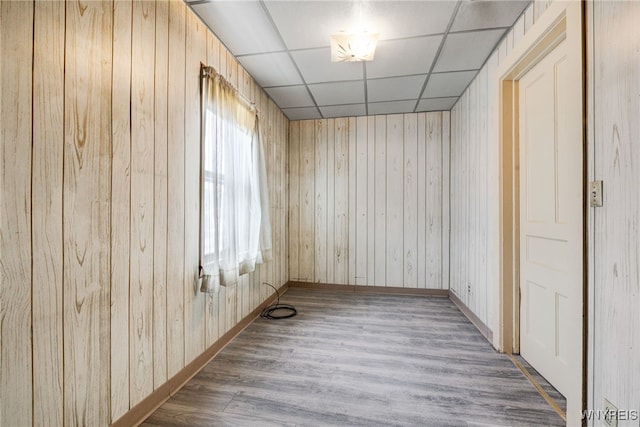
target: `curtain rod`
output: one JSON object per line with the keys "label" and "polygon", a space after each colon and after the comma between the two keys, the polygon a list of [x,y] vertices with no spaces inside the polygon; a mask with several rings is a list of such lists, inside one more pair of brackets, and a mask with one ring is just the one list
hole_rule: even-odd
{"label": "curtain rod", "polygon": [[238,99],[245,103],[247,106],[256,111],[259,116],[259,111],[255,103],[248,98],[243,94],[236,88],[221,74],[217,71],[214,67],[205,65],[201,63],[201,70],[200,77],[202,78],[208,75],[212,74],[215,76],[217,76],[229,85],[233,89],[234,93]]}

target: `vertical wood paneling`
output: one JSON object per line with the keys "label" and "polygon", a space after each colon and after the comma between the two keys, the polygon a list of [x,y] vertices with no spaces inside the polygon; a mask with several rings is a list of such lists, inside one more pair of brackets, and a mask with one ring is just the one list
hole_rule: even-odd
{"label": "vertical wood paneling", "polygon": [[167,381],[167,281],[167,201],[168,183],[167,179],[168,157],[167,131],[168,111],[167,97],[168,85],[168,11],[169,5],[168,0],[156,0],[155,9],[155,36],[154,131],[154,223],[153,230],[154,240],[153,261],[154,265],[153,282],[153,384],[155,389]]}
{"label": "vertical wood paneling", "polygon": [[[605,397],[619,408],[637,409],[640,404],[640,313],[637,305],[640,293],[640,199],[637,188],[640,177],[640,125],[638,118],[640,109],[640,2],[594,2],[590,9],[593,43],[587,55],[594,60],[593,79],[590,88],[593,105],[591,128],[593,135],[593,178],[604,182],[604,207],[590,208],[594,221],[593,235],[591,241],[594,250],[593,259],[594,328],[592,332],[593,346],[591,379],[593,383],[592,409],[602,409]],[[637,420],[621,421],[618,425],[633,425]]]}
{"label": "vertical wood paneling", "polygon": [[524,36],[525,32],[525,25],[526,15],[522,14],[519,19],[518,19],[514,25],[512,30],[513,34],[513,47],[515,47],[521,38]]}
{"label": "vertical wood paneling", "polygon": [[67,425],[105,425],[110,423],[109,399],[110,395],[109,367],[110,303],[110,232],[111,120],[112,4],[108,2],[67,3],[66,14],[65,80],[65,123],[63,212],[64,216],[64,349],[64,420]]}
{"label": "vertical wood paneling", "polygon": [[[238,87],[238,64],[233,56],[229,51],[225,49],[227,69],[226,77],[233,87],[236,88]],[[271,123],[271,121],[268,122]]]}
{"label": "vertical wood paneling", "polygon": [[465,194],[460,190],[462,187],[462,176],[461,169],[462,165],[461,150],[463,115],[462,100],[452,110],[452,117],[458,112],[460,119],[455,121],[455,136],[453,133],[451,138],[452,150],[451,168],[455,181],[450,190],[452,216],[455,220],[455,224],[452,227],[452,233],[455,233],[455,242],[450,249],[450,255],[456,259],[452,261],[450,269],[450,289],[456,293],[459,298],[465,297],[461,291],[462,287],[462,258],[465,250],[462,244],[462,237],[464,230],[462,219],[463,212],[462,203],[462,198]]}
{"label": "vertical wood paneling", "polygon": [[404,217],[403,222],[403,257],[404,272],[403,286],[413,288],[419,287],[417,277],[419,260],[417,256],[418,236],[418,172],[419,168],[418,159],[418,149],[417,120],[418,116],[415,114],[405,114],[403,118],[404,122],[403,147],[403,204],[403,213]]}
{"label": "vertical wood paneling", "polygon": [[199,223],[200,135],[200,64],[206,62],[206,32],[202,23],[194,14],[188,13],[186,23],[187,32],[186,40],[185,97],[185,191],[184,195],[185,215],[185,224],[189,224],[185,230],[184,293],[185,303],[185,363],[189,363],[204,351],[205,332],[204,327],[204,295],[199,292],[198,285],[199,245],[199,228],[195,225]]}
{"label": "vertical wood paneling", "polygon": [[[228,322],[229,318],[227,311],[231,311],[231,309],[227,310],[227,294],[228,292],[227,287],[220,287],[218,298],[219,336],[221,336],[228,331],[231,327]],[[218,49],[219,53],[217,70],[221,75],[226,76],[227,62],[227,57],[226,50],[222,44],[219,44]]]}
{"label": "vertical wood paneling", "polygon": [[546,9],[547,9],[551,2],[551,0],[533,0],[534,21],[537,21],[542,15]]}
{"label": "vertical wood paneling", "polygon": [[[487,187],[487,216],[489,220],[487,227],[487,259],[486,282],[489,288],[487,292],[487,318],[485,323],[490,326],[495,324],[493,312],[493,307],[498,305],[497,298],[498,288],[495,282],[499,276],[500,260],[496,255],[500,249],[500,241],[494,236],[499,236],[500,224],[500,205],[489,201],[499,200],[500,174],[500,150],[498,142],[498,107],[496,103],[490,103],[487,109],[489,116],[489,122],[486,147],[487,153],[487,172],[488,176]],[[494,53],[487,62],[487,98],[489,99],[495,96],[498,86],[497,79],[489,77],[495,75],[498,64],[498,56]],[[532,8],[528,8],[526,14],[530,12]]]}
{"label": "vertical wood paneling", "polygon": [[280,173],[280,183],[279,187],[281,192],[280,196],[281,200],[280,209],[277,219],[280,223],[279,228],[281,234],[280,239],[280,253],[284,255],[280,259],[279,265],[280,279],[283,283],[289,281],[288,270],[288,240],[286,219],[288,211],[288,184],[287,173],[288,137],[288,119],[282,114],[280,114],[279,128],[280,132],[279,146],[280,150],[280,163],[279,167]]}
{"label": "vertical wood paneling", "polygon": [[507,54],[507,42],[506,38],[502,40],[498,49],[499,60],[502,61],[506,58]]}
{"label": "vertical wood paneling", "polygon": [[[228,74],[227,69],[228,53],[226,49],[222,43],[221,43],[219,47],[219,57],[218,62],[219,64],[218,73],[227,78]],[[263,109],[260,110],[264,111]]]}
{"label": "vertical wood paneling", "polygon": [[239,281],[237,287],[237,298],[236,302],[237,306],[236,315],[236,322],[241,321],[248,312],[248,301],[250,297],[250,292],[249,288],[250,282],[250,272],[249,274],[245,274],[239,277]]}
{"label": "vertical wood paneling", "polygon": [[375,222],[376,218],[375,211],[375,192],[376,172],[375,168],[376,156],[375,145],[376,125],[375,117],[369,116],[367,119],[367,184],[366,188],[367,200],[367,277],[365,284],[374,286],[375,280]]}
{"label": "vertical wood paneling", "polygon": [[[266,123],[261,128],[263,139],[263,146],[266,148],[267,141],[269,141],[271,137],[271,128],[268,123],[269,118],[268,111],[268,97],[263,92],[259,99],[259,103],[262,117]],[[268,286],[261,284],[268,281],[266,269],[259,265],[259,276],[260,286],[259,290],[260,294],[260,300],[264,300],[271,290]],[[287,212],[287,221],[289,221],[288,216],[289,212]],[[286,178],[290,179],[289,173]],[[219,59],[223,60],[222,55]],[[286,166],[290,168],[290,165]],[[265,155],[266,157],[266,150]]]}
{"label": "vertical wood paneling", "polygon": [[[243,277],[240,292],[210,296],[205,317],[205,297],[194,289],[198,249],[200,117],[199,68],[206,58],[219,69],[219,43],[182,1],[104,1],[88,2],[1,2],[0,11],[2,157],[0,249],[2,253],[0,321],[0,425],[109,425],[168,380],[260,303],[260,272]],[[225,49],[223,67],[240,91],[259,105],[264,98],[262,125],[268,128],[267,148],[274,260],[262,266],[266,279],[279,288],[288,278],[286,234],[287,119]]]}
{"label": "vertical wood paneling", "polygon": [[[275,141],[278,136],[278,131],[276,126],[274,126],[274,121],[277,119],[276,108],[275,104],[270,100],[268,101],[269,127],[270,138],[266,145],[266,168],[268,176],[272,176],[274,172],[274,163]],[[261,267],[266,271],[267,281],[273,285],[274,274],[273,263],[266,263]],[[269,200],[274,200],[275,198],[274,194],[275,190],[273,180],[268,181]],[[271,203],[270,208],[271,217],[274,217],[273,206]],[[267,295],[271,295],[271,288],[267,288]]]}
{"label": "vertical wood paneling", "polygon": [[[113,59],[116,66],[112,67],[112,159],[111,182],[111,326],[111,417],[116,420],[130,408],[129,389],[129,316],[130,242],[131,187],[130,176],[131,158],[131,52],[132,2],[123,1],[114,3],[113,20]],[[114,331],[127,331],[118,333]]]}
{"label": "vertical wood paneling", "polygon": [[[487,302],[489,292],[487,280],[487,261],[488,237],[487,233],[488,227],[490,221],[488,215],[488,194],[489,186],[487,170],[489,146],[488,127],[489,119],[487,116],[488,108],[478,108],[478,127],[479,131],[478,138],[478,155],[476,156],[478,173],[476,177],[476,186],[479,187],[477,191],[479,195],[476,200],[477,208],[478,245],[477,249],[478,257],[478,261],[475,275],[478,282],[476,287],[478,291],[476,295],[477,312],[481,313],[482,319],[488,319]],[[479,99],[487,99],[488,95],[487,90],[487,66],[481,70],[478,82],[478,91],[477,95]],[[519,30],[524,32],[524,26]]]}
{"label": "vertical wood paneling", "polygon": [[342,284],[349,284],[348,269],[349,231],[349,223],[348,219],[349,207],[349,131],[348,126],[349,122],[347,118],[337,118],[335,121],[335,153],[334,174],[335,178],[334,189],[334,246],[330,250],[329,262],[333,258],[335,283]]}
{"label": "vertical wood paneling", "polygon": [[[270,99],[269,104],[269,122],[271,129],[272,139],[267,143],[268,151],[267,176],[274,176],[276,167],[275,160],[276,143],[279,133],[278,127],[274,124],[278,121],[278,108]],[[274,284],[275,273],[274,262],[264,263],[263,267],[267,269],[267,275],[269,279],[269,283]],[[269,200],[271,201],[275,200],[276,187],[273,179],[267,181],[269,190]],[[270,203],[270,217],[273,218],[275,216],[273,203]],[[238,67],[239,70],[242,67]]]}
{"label": "vertical wood paneling", "polygon": [[493,329],[498,327],[499,318],[492,315],[493,308],[499,304],[499,265],[500,261],[499,222],[499,182],[500,178],[499,139],[497,123],[498,115],[497,67],[532,27],[552,2],[546,0],[536,0],[526,10],[509,33],[490,57],[482,69],[451,111],[450,208],[450,287],[484,323]]}
{"label": "vertical wood paneling", "polygon": [[[279,255],[285,253],[288,246],[285,233],[286,227],[287,206],[286,197],[287,193],[286,188],[283,184],[286,180],[286,161],[288,126],[288,121],[283,114],[279,114],[278,128],[279,130],[279,137],[277,142],[278,150],[278,164],[276,168],[278,172],[278,184],[277,188],[279,201],[278,206],[278,210],[275,216],[275,221],[277,224],[279,237],[278,250]],[[286,257],[278,257],[277,267],[278,273],[278,283],[284,283],[288,281],[288,275],[285,269],[286,265],[285,261]]]}
{"label": "vertical wood paneling", "polygon": [[283,283],[289,280],[288,271],[288,260],[289,254],[288,247],[288,227],[286,222],[289,199],[287,172],[288,156],[288,142],[289,138],[288,129],[288,119],[281,113],[280,126],[280,142],[281,158],[280,187],[282,191],[281,196],[282,201],[280,214],[278,217],[280,221],[281,239],[281,254],[283,255],[280,260],[280,276]]}
{"label": "vertical wood paneling", "polygon": [[167,256],[167,345],[168,351],[167,356],[168,376],[173,376],[185,365],[184,316],[184,293],[182,285],[184,281],[184,256],[185,222],[184,202],[185,180],[184,123],[185,109],[185,63],[186,7],[178,1],[169,1],[169,37],[168,54],[169,60],[168,79],[171,83],[168,87],[168,186],[167,203],[168,207]]}
{"label": "vertical wood paneling", "polygon": [[443,144],[442,131],[443,126],[442,113],[438,112],[426,113],[426,134],[425,139],[426,151],[425,155],[427,162],[425,178],[426,200],[426,216],[425,261],[426,267],[425,278],[428,288],[442,288],[442,273],[441,269],[442,251],[442,221],[443,209],[442,184],[443,180],[442,175],[442,148]]}
{"label": "vertical wood paneling", "polygon": [[387,119],[386,187],[386,286],[403,286],[404,272],[403,257],[404,253],[403,212],[404,201],[403,186],[404,182],[403,169],[404,158],[403,153],[403,134],[404,126],[403,115],[389,115]]}
{"label": "vertical wood paneling", "polygon": [[532,26],[534,21],[534,12],[532,7],[528,7],[525,12],[524,15],[524,31],[525,33],[529,31],[529,30]]}
{"label": "vertical wood paneling", "polygon": [[348,227],[347,257],[348,263],[347,267],[348,271],[348,284],[352,285],[356,285],[356,255],[357,251],[356,238],[356,197],[357,199],[356,184],[357,158],[356,151],[357,140],[356,127],[357,122],[355,117],[350,117],[347,124],[348,128],[347,132],[348,136],[348,155],[346,164],[348,169],[348,211],[347,213]]}
{"label": "vertical wood paneling", "polygon": [[451,111],[450,140],[450,157],[449,159],[450,165],[449,198],[450,220],[450,229],[449,244],[450,248],[449,255],[449,286],[450,292],[458,296],[458,285],[459,275],[458,262],[460,247],[458,239],[460,231],[459,223],[458,219],[460,212],[457,189],[459,188],[459,174],[453,171],[458,171],[458,167],[460,158],[458,154],[459,140],[459,117],[462,103],[458,101]]}
{"label": "vertical wood paneling", "polygon": [[450,193],[457,193],[457,226],[458,232],[456,248],[451,250],[451,254],[457,251],[457,279],[455,285],[458,297],[462,300],[466,300],[466,267],[467,269],[466,255],[468,248],[465,244],[464,238],[467,231],[465,222],[466,208],[464,202],[467,196],[467,190],[463,191],[466,187],[465,171],[467,170],[465,163],[465,157],[463,157],[465,147],[462,146],[462,140],[467,141],[464,137],[464,130],[467,126],[466,121],[466,116],[465,103],[468,96],[465,94],[458,103],[461,105],[460,112],[460,119],[457,134],[456,144],[457,148],[456,158],[458,159],[456,166],[452,166],[452,170],[456,171],[458,178],[457,186]]}
{"label": "vertical wood paneling", "polygon": [[299,170],[300,162],[300,132],[301,122],[291,122],[290,127],[290,139],[289,144],[290,148],[289,171],[289,182],[291,198],[289,216],[289,247],[295,249],[290,251],[289,264],[289,275],[291,280],[299,280],[301,276],[299,272],[299,252],[298,245],[300,241],[300,223],[299,219],[300,213],[300,174]]}
{"label": "vertical wood paneling", "polygon": [[316,128],[315,155],[315,215],[316,213],[314,240],[315,242],[315,282],[327,283],[327,202],[329,195],[327,184],[327,152],[327,120],[317,120],[313,123]]}
{"label": "vertical wood paneling", "polygon": [[[469,138],[468,155],[466,160],[467,166],[467,188],[469,189],[466,200],[468,216],[467,220],[468,238],[468,267],[465,279],[467,283],[466,305],[475,312],[479,312],[476,302],[476,297],[479,292],[477,271],[479,267],[478,262],[478,251],[477,242],[479,237],[477,203],[478,193],[478,185],[477,176],[479,171],[477,162],[478,156],[478,144],[479,123],[477,119],[477,113],[481,106],[468,101],[477,99],[478,93],[477,91],[479,80],[474,80],[470,86],[467,99],[468,105],[468,121],[469,125],[467,129]],[[510,51],[510,45],[508,45],[508,51]]]}
{"label": "vertical wood paneling", "polygon": [[457,192],[457,226],[458,232],[456,249],[452,249],[452,253],[458,250],[457,269],[457,279],[455,283],[455,288],[458,296],[462,301],[466,301],[466,269],[468,264],[466,259],[468,248],[465,244],[464,238],[467,231],[465,221],[466,207],[464,202],[468,194],[467,185],[465,174],[467,170],[466,162],[466,156],[461,141],[467,141],[464,137],[464,129],[467,127],[466,122],[466,114],[465,103],[468,96],[466,94],[457,102],[462,106],[460,109],[460,123],[457,130],[457,137],[456,142],[457,150],[456,157],[457,161],[455,167],[452,164],[452,170],[455,170],[458,177],[458,181],[456,186],[452,193]]}
{"label": "vertical wood paneling", "polygon": [[417,155],[416,159],[417,165],[417,187],[418,191],[417,204],[417,211],[420,213],[417,218],[417,281],[417,288],[426,288],[427,284],[427,279],[426,275],[427,267],[427,215],[423,214],[427,212],[427,160],[426,153],[427,149],[426,142],[427,129],[426,122],[427,113],[421,113],[417,115]]}
{"label": "vertical wood paneling", "polygon": [[462,229],[460,218],[462,213],[461,204],[461,174],[460,170],[461,164],[460,148],[462,115],[462,99],[460,99],[451,111],[451,116],[458,120],[452,120],[451,133],[451,153],[450,164],[451,172],[450,195],[451,222],[450,253],[450,291],[460,298],[460,279],[461,275],[460,266],[460,261],[462,253],[461,241]]}
{"label": "vertical wood paneling", "polygon": [[[3,58],[0,64],[0,80],[2,91],[0,102],[0,116],[2,120],[1,147],[2,152],[0,218],[1,284],[0,305],[0,365],[2,369],[0,380],[0,421],[9,423],[13,419],[30,425],[33,419],[32,406],[33,393],[32,386],[31,306],[32,260],[31,186],[32,178],[30,165],[32,161],[32,76],[26,70],[32,70],[33,48],[33,7],[19,2],[1,2],[0,7],[0,46]],[[5,55],[10,55],[10,60],[5,60]]]}
{"label": "vertical wood paneling", "polygon": [[375,249],[374,260],[375,267],[373,284],[380,286],[385,286],[387,282],[386,271],[386,198],[387,163],[386,161],[387,153],[386,116],[375,116],[375,160],[374,205],[375,212],[374,235],[374,245]]}
{"label": "vertical wood paneling", "polygon": [[[334,261],[335,247],[335,191],[336,187],[335,170],[335,146],[336,124],[335,119],[327,119],[327,138],[328,142],[327,159],[327,186],[328,190],[327,205],[327,228],[326,232],[327,238],[327,283],[337,283],[335,276],[335,265]],[[293,251],[290,246],[290,263],[293,259]],[[296,193],[290,191],[292,199],[290,203],[296,203],[292,200]],[[295,160],[290,157],[289,161],[290,163]]]}
{"label": "vertical wood paneling", "polygon": [[[267,173],[270,176],[275,176],[277,173],[276,169],[277,167],[276,159],[277,155],[276,150],[277,146],[276,141],[278,137],[278,127],[272,123],[271,126],[272,139],[269,140],[269,144],[270,151],[268,155],[270,162],[268,166]],[[269,189],[270,211],[270,218],[276,218],[276,203],[277,198],[274,180],[273,179],[268,181]],[[261,268],[267,270],[267,275],[269,278],[269,283],[273,284],[276,280],[276,262],[272,262],[261,265]],[[276,109],[270,105],[271,111],[269,120],[277,121]],[[277,243],[276,239],[274,237],[272,244],[275,252],[275,250]],[[273,290],[267,287],[269,292]],[[271,234],[275,234],[273,230]]]}
{"label": "vertical wood paneling", "polygon": [[[263,93],[260,91],[256,90],[254,100],[260,112],[260,135],[263,146],[267,137],[266,130],[268,127],[265,121],[267,119],[264,114],[264,102],[265,104]],[[267,290],[263,289],[268,287],[262,284],[263,269],[261,265],[256,267],[256,271],[254,274],[254,283],[256,295],[254,297],[256,302],[261,302],[263,295]],[[287,207],[283,214],[288,224],[288,218],[289,212]],[[285,179],[288,179],[288,169],[285,172]],[[288,239],[283,244],[288,247]],[[289,273],[287,269],[287,278]]]}
{"label": "vertical wood paneling", "polygon": [[[254,305],[251,304],[253,296],[253,290],[252,285],[254,272],[246,275],[243,292],[242,303],[242,315],[240,320],[249,314]],[[243,68],[239,67],[242,72],[242,75],[244,82],[242,93],[247,99],[252,99],[252,81],[248,73]],[[278,243],[279,234],[272,232],[272,250],[275,251]],[[272,211],[275,206],[275,200],[270,198],[270,204]],[[271,264],[273,265],[278,261],[276,256]],[[274,218],[273,211],[269,217]],[[276,176],[273,172],[271,176]],[[271,182],[276,181],[273,178]]]}
{"label": "vertical wood paneling", "polygon": [[[237,284],[225,287],[225,310],[226,314],[225,325],[225,331],[230,330],[235,323],[237,314]],[[233,59],[226,48],[221,45],[220,51],[221,55],[221,74],[231,83],[233,87],[237,87],[237,79],[232,80],[232,76],[235,76],[237,65],[233,63]],[[268,158],[266,163],[268,169]]]}
{"label": "vertical wood paneling", "polygon": [[355,210],[353,219],[355,231],[355,269],[354,274],[356,279],[355,284],[362,285],[368,285],[368,198],[368,121],[367,117],[358,117],[356,121],[356,155],[354,160],[355,166],[355,179],[356,183],[355,194],[349,197],[355,201]]}
{"label": "vertical wood paneling", "polygon": [[441,279],[442,289],[449,289],[450,285],[450,223],[451,219],[450,200],[450,111],[442,112],[442,160],[441,164],[443,169],[442,174],[442,234],[441,238],[442,243],[441,248],[442,259],[441,266]]}
{"label": "vertical wood paneling", "polygon": [[[219,293],[212,293],[206,296],[206,328],[206,347],[210,346],[220,337],[220,316],[219,303],[221,294]],[[219,60],[220,42],[210,33],[207,34],[207,64],[217,70],[219,69]]]}
{"label": "vertical wood paneling", "polygon": [[[239,277],[237,286],[236,287],[236,322],[241,320],[244,315],[245,306],[244,302],[245,298],[246,289],[248,285],[248,275],[243,275]],[[238,77],[236,85],[236,88],[241,95],[244,95],[245,92],[244,83],[245,85],[244,70],[240,69],[238,71]]]}
{"label": "vertical wood paneling", "polygon": [[507,54],[513,50],[514,40],[514,33],[513,31],[509,31],[505,37],[506,45],[506,52]]}
{"label": "vertical wood paneling", "polygon": [[[443,126],[449,126],[448,114],[445,124],[442,113],[413,114],[291,122],[290,155],[290,232],[296,234],[297,224],[314,223],[313,236],[303,236],[310,227],[301,225],[300,237],[290,235],[291,260],[299,264],[300,277],[308,267],[301,257],[308,250],[306,240],[314,241],[313,276],[303,279],[322,283],[442,288],[443,247],[448,247],[448,233],[443,233],[443,153]],[[304,205],[312,198],[316,202],[313,211]],[[316,193],[307,195],[307,188]]]}
{"label": "vertical wood paneling", "polygon": [[[282,121],[280,111],[276,108],[276,127],[278,135],[274,141],[275,153],[275,159],[273,171],[274,181],[274,199],[272,202],[273,213],[271,218],[272,228],[278,236],[274,240],[274,253],[281,253],[283,244],[283,233],[281,229],[281,219],[283,215],[286,216],[287,212],[282,210],[282,202],[283,192],[280,183],[282,179],[282,166],[283,148],[280,142],[283,138],[281,125]],[[279,283],[282,279],[282,260],[277,256],[272,266],[274,283]],[[315,206],[314,194],[312,194],[312,206]],[[315,242],[312,243],[315,253]],[[315,259],[312,260],[315,270]],[[315,164],[311,164],[311,168],[315,168]]]}
{"label": "vertical wood paneling", "polygon": [[[276,207],[278,196],[276,193],[276,187],[275,182],[271,182],[271,189],[269,193],[270,209],[271,223],[272,231],[271,229],[272,234],[277,234],[277,228],[274,224],[274,220],[276,217]],[[265,270],[269,279],[269,283],[275,283],[276,279],[273,273],[277,270],[275,267],[276,263],[268,263],[271,264],[271,271],[268,270],[267,266],[268,264],[259,265],[259,271],[256,272],[258,277],[263,274],[262,270]],[[269,158],[273,162],[275,158],[275,152],[276,146],[273,142],[273,139],[269,139],[267,146],[272,147],[274,154]],[[268,176],[268,180],[275,179],[275,170],[273,170],[273,163],[271,163],[271,169],[267,169],[267,174],[272,173]],[[261,300],[263,291],[260,288],[260,282],[257,282],[255,288]],[[272,251],[275,257],[278,249],[275,240]],[[271,131],[278,128],[275,126],[271,126]],[[270,291],[272,289],[265,285],[263,286]],[[265,155],[266,153],[266,146],[265,148]]]}
{"label": "vertical wood paneling", "polygon": [[[282,182],[283,176],[282,154],[283,148],[281,141],[285,139],[282,136],[282,122],[280,112],[275,108],[276,117],[274,117],[277,136],[273,141],[274,151],[274,163],[272,171],[273,180],[271,180],[274,190],[274,196],[271,200],[271,210],[272,208],[271,218],[274,254],[280,254],[282,245],[283,234],[280,225],[280,221],[282,216],[287,214],[282,210],[282,192],[280,183]],[[273,271],[272,276],[273,283],[282,283],[281,257],[275,256],[271,266]],[[312,213],[315,201],[313,199],[314,195],[312,192],[311,197],[311,205]],[[248,314],[255,305],[252,305],[247,312]],[[315,250],[315,244],[313,241],[311,244]],[[313,162],[309,167],[314,168]],[[310,237],[313,239],[313,230]],[[314,263],[313,257],[310,263]]]}
{"label": "vertical wood paneling", "polygon": [[[264,144],[265,156],[265,163],[268,176],[272,170],[272,161],[271,150],[274,138],[276,134],[276,130],[272,123],[273,115],[273,108],[271,100],[267,97],[264,98],[264,113],[267,119],[267,139]],[[261,280],[267,283],[272,283],[272,272],[268,263],[264,265],[260,266]],[[266,299],[272,292],[271,288],[265,285],[264,284],[262,291],[262,298]],[[272,186],[269,184],[268,189],[270,200],[272,197]],[[298,234],[299,232],[299,224],[298,226]]]}
{"label": "vertical wood paneling", "polygon": [[64,122],[64,32],[65,10],[62,2],[36,2],[34,11],[33,138],[32,199],[33,289],[32,297],[33,323],[33,426],[63,426],[63,343],[61,338],[63,330],[62,281],[63,239],[62,230],[63,214],[62,210]]}
{"label": "vertical wood paneling", "polygon": [[473,103],[471,102],[473,98],[469,90],[464,98],[465,112],[465,127],[461,129],[461,133],[468,142],[468,146],[462,149],[464,156],[462,164],[462,181],[464,186],[467,190],[462,195],[462,204],[464,213],[462,219],[463,234],[461,236],[461,241],[465,248],[469,248],[463,253],[462,262],[462,274],[460,286],[460,293],[462,296],[462,301],[469,307],[469,295],[473,290],[469,281],[470,277],[470,272],[473,267],[471,258],[475,255],[471,249],[471,245],[475,236],[474,231],[471,227],[472,214],[470,201],[474,190],[471,187],[471,162],[473,158],[470,154],[472,146],[475,141],[471,138],[474,131],[472,116]]}
{"label": "vertical wood paneling", "polygon": [[[314,213],[315,189],[315,179],[313,174],[309,173],[301,173],[299,178],[300,192],[300,212],[299,259],[298,276],[300,281],[313,281],[315,265],[315,242],[314,238],[315,230],[315,217]],[[300,138],[299,171],[310,171],[314,169],[315,161],[315,121],[309,120],[300,122]]]}
{"label": "vertical wood paneling", "polygon": [[131,82],[131,121],[137,125],[131,127],[131,207],[130,260],[133,267],[130,271],[130,320],[129,327],[130,353],[130,406],[133,407],[153,390],[153,282],[154,274],[153,251],[154,191],[154,163],[155,159],[154,140],[154,73],[149,71],[154,69],[155,57],[155,3],[146,1],[134,0],[132,18],[132,57],[137,59],[132,61]]}

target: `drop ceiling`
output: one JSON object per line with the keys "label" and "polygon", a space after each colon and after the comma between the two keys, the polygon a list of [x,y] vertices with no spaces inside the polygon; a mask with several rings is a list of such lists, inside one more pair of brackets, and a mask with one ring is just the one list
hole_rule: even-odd
{"label": "drop ceiling", "polygon": [[[529,1],[503,0],[399,1],[365,0],[351,1],[191,0],[186,1],[291,120],[429,111],[450,110],[507,31],[524,11]],[[363,30],[380,33],[374,60],[369,62],[335,63],[330,62],[329,35],[341,31]]]}

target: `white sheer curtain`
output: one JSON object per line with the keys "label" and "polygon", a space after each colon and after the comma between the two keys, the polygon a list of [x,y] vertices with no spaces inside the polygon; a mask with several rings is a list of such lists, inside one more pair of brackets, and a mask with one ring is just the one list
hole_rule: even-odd
{"label": "white sheer curtain", "polygon": [[240,275],[254,271],[255,265],[271,259],[271,236],[266,172],[256,110],[250,105],[218,74],[212,68],[204,67],[202,75],[202,153],[201,182],[201,232],[200,257],[203,277],[201,292],[216,292],[220,286],[233,285]]}

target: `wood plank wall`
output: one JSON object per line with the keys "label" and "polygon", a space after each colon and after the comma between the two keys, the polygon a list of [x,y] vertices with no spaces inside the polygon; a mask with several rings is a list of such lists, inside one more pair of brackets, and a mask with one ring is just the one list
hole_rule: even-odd
{"label": "wood plank wall", "polygon": [[[640,312],[637,308],[640,285],[638,277],[640,214],[637,188],[632,184],[640,181],[637,143],[640,138],[640,127],[637,118],[640,113],[640,56],[640,4],[636,2],[587,2],[586,34],[587,38],[588,178],[604,180],[604,207],[589,210],[589,228],[588,369],[588,409],[603,410],[605,398],[626,411],[640,411]],[[495,329],[499,320],[491,314],[498,303],[499,264],[498,228],[499,210],[499,153],[497,127],[496,70],[498,64],[545,11],[550,2],[545,0],[533,3],[496,50],[451,112],[451,291],[457,294],[480,319]],[[624,425],[637,425],[637,420],[629,420]],[[482,153],[482,159],[473,156],[474,152]],[[601,425],[592,419],[588,425]],[[489,201],[486,206],[477,199]]]}
{"label": "wood plank wall", "polygon": [[[181,0],[133,1],[51,2],[4,1],[0,3],[2,163],[0,324],[0,425],[108,425],[172,377],[273,293],[262,281],[281,287],[288,279],[286,218],[287,196],[287,146],[288,120],[223,46]],[[267,160],[275,259],[218,294],[207,295],[197,292],[199,182],[199,63],[214,65],[239,91],[258,105]]]}
{"label": "wood plank wall", "polygon": [[451,111],[451,175],[450,198],[451,208],[450,273],[450,290],[486,325],[492,330],[497,330],[499,319],[492,314],[499,301],[499,270],[500,264],[499,247],[499,160],[497,78],[496,72],[499,64],[551,4],[548,0],[536,0],[528,7],[489,58],[483,67]]}
{"label": "wood plank wall", "polygon": [[364,285],[443,289],[448,289],[448,198],[449,112],[426,113],[298,121],[290,123],[289,168],[290,191],[289,230],[289,280],[337,284]]}
{"label": "wood plank wall", "polygon": [[[589,374],[590,393],[588,403],[590,408],[603,409],[605,398],[624,411],[640,411],[640,311],[637,306],[640,299],[640,200],[637,185],[640,180],[640,58],[640,2],[592,2],[587,8],[589,85],[587,90],[589,110],[588,131],[590,152],[589,179],[603,180],[604,194],[604,207],[590,209],[591,224],[589,245],[593,248],[589,259],[591,263],[591,302],[589,347],[591,368]],[[638,425],[637,412],[635,419],[620,420],[618,425]]]}

